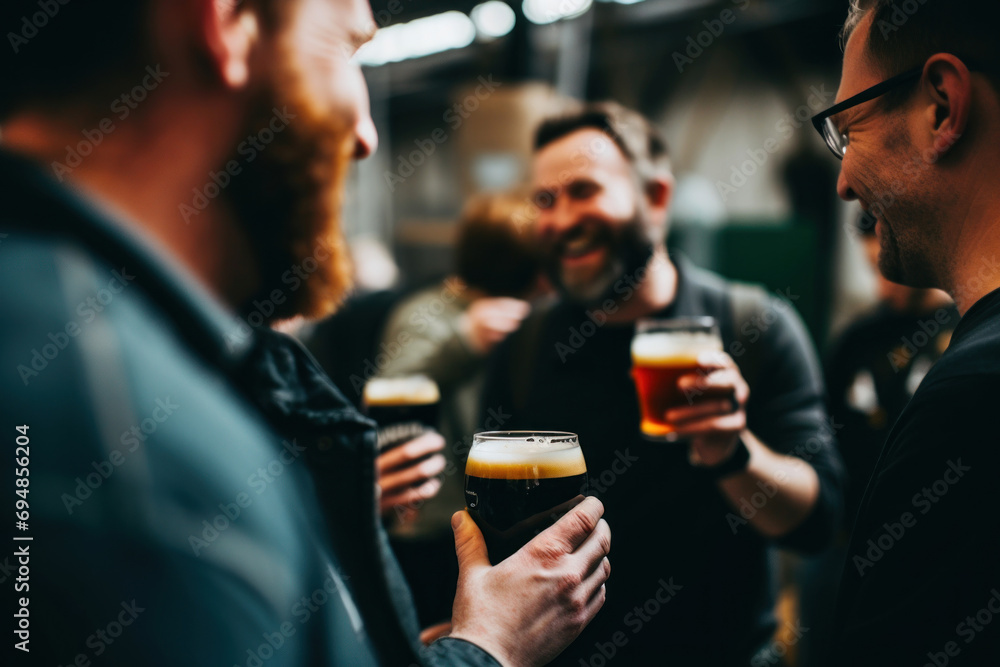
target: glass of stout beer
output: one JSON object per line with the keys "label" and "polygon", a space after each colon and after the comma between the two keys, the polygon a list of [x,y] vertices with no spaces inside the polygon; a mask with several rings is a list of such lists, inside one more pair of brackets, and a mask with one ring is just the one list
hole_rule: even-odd
{"label": "glass of stout beer", "polygon": [[363,399],[366,414],[378,424],[378,447],[381,451],[413,439],[430,429],[436,429],[438,423],[440,391],[434,380],[424,375],[413,375],[387,378],[375,378],[367,382],[364,388]]}
{"label": "glass of stout beer", "polygon": [[508,557],[584,499],[590,490],[585,462],[577,434],[564,432],[507,431],[477,433],[467,460],[465,494],[468,511],[483,533],[491,562],[495,565]]}
{"label": "glass of stout beer", "polygon": [[641,430],[646,439],[676,442],[675,428],[666,420],[666,412],[673,408],[692,405],[689,398],[676,382],[681,376],[699,371],[698,355],[708,351],[722,351],[723,347],[717,323],[711,316],[669,319],[643,319],[638,321],[631,347],[633,367],[632,371],[641,411]]}

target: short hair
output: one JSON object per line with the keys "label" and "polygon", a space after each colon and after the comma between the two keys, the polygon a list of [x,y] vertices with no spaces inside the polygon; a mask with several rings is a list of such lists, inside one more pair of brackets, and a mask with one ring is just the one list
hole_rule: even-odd
{"label": "short hair", "polygon": [[522,298],[534,284],[541,270],[540,259],[530,229],[534,208],[528,194],[512,193],[482,194],[472,197],[463,209],[458,228],[455,246],[456,273],[468,286],[482,290],[491,296],[504,296]]}
{"label": "short hair", "polygon": [[613,101],[605,101],[582,105],[569,112],[544,120],[536,131],[533,146],[536,152],[551,143],[581,129],[595,128],[605,133],[619,148],[633,167],[636,173],[644,182],[648,182],[670,170],[668,145],[661,133],[641,114]]}
{"label": "short hair", "polygon": [[[992,81],[1000,69],[1000,41],[996,37],[997,26],[1000,21],[1000,3],[991,0],[851,0],[849,13],[841,35],[844,44],[868,13],[873,15],[871,26],[865,42],[864,52],[871,63],[887,77],[918,67],[935,53],[949,53],[963,59],[967,66],[989,75]],[[885,95],[885,104],[892,106],[905,99],[905,89]]]}
{"label": "short hair", "polygon": [[[0,50],[0,122],[28,107],[42,107],[58,110],[82,101],[110,105],[116,92],[120,94],[126,86],[134,85],[136,76],[142,79],[144,67],[158,64],[146,60],[153,57],[149,45],[149,29],[152,19],[154,0],[3,0],[0,4],[0,30],[5,42]],[[290,4],[282,0],[231,0],[241,8],[254,7],[259,10],[264,24],[273,25],[281,13],[280,6]]]}

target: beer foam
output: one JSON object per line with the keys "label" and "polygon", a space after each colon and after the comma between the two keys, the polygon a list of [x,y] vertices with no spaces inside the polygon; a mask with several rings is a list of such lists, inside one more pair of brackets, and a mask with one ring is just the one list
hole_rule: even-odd
{"label": "beer foam", "polygon": [[702,332],[651,332],[636,335],[632,342],[631,350],[633,362],[645,365],[669,365],[679,363],[695,363],[699,354],[705,352],[722,351],[722,344],[719,338],[713,334]]}
{"label": "beer foam", "polygon": [[558,478],[586,474],[586,466],[582,451],[578,445],[562,442],[552,443],[542,438],[527,438],[499,441],[489,441],[477,443],[469,455],[466,470],[467,475],[491,479],[507,479]]}
{"label": "beer foam", "polygon": [[416,405],[423,405],[437,402],[440,397],[438,386],[431,378],[423,375],[416,375],[407,377],[389,378],[375,378],[367,382],[364,389],[364,402],[369,406]]}

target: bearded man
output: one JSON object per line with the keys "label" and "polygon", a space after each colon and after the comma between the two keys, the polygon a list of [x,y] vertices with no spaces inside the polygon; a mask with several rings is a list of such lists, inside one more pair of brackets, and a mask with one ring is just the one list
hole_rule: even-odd
{"label": "bearded man", "polygon": [[[454,519],[461,574],[449,636],[422,648],[408,598],[378,519],[374,426],[356,412],[301,348],[262,325],[285,316],[326,314],[347,288],[348,268],[338,220],[346,166],[376,148],[364,79],[352,56],[376,29],[364,0],[106,0],[100,3],[10,0],[0,10],[0,22],[10,47],[4,50],[0,108],[0,277],[2,422],[19,449],[16,460],[20,574],[15,612],[15,664],[175,665],[542,664],[573,639],[603,604],[611,536],[598,501],[588,499],[503,564],[490,567],[481,534],[463,512]],[[404,445],[399,460],[433,459],[441,438],[435,436]],[[404,503],[407,491],[381,489]]]}
{"label": "bearded man", "polygon": [[[578,432],[590,475],[590,490],[603,500],[615,526],[616,553],[623,564],[608,585],[607,607],[556,663],[575,666],[614,656],[624,664],[721,665],[780,664],[782,652],[770,644],[776,626],[770,558],[774,546],[810,551],[824,548],[835,531],[842,505],[842,472],[823,402],[823,386],[813,347],[791,305],[751,286],[730,283],[667,251],[665,240],[672,184],[666,142],[644,117],[613,103],[600,103],[545,121],[537,131],[532,178],[538,210],[537,228],[551,279],[561,292],[559,301],[537,312],[500,348],[485,397],[486,408],[506,407],[511,413],[510,428],[557,429]],[[711,316],[719,323],[724,350],[699,357],[700,370],[678,380],[691,402],[662,415],[676,427],[677,443],[643,440],[636,389],[631,373],[630,345],[639,318]]]}

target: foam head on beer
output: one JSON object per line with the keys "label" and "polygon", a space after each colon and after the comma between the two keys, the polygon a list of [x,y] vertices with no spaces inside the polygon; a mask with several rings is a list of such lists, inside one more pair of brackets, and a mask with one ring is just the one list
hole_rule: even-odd
{"label": "foam head on beer", "polygon": [[479,440],[469,453],[466,475],[487,479],[547,479],[568,477],[585,474],[586,467],[582,452],[576,440],[565,440],[531,435],[501,440]]}
{"label": "foam head on beer", "polygon": [[377,437],[378,449],[383,450],[416,438],[428,429],[434,429],[438,426],[440,393],[435,380],[423,375],[372,379],[365,386],[363,397],[366,414],[378,424]]}
{"label": "foam head on beer", "polygon": [[405,377],[389,378],[375,378],[367,382],[364,388],[364,402],[368,406],[424,405],[438,402],[440,395],[437,384],[430,378],[424,375],[414,375]]}
{"label": "foam head on beer", "polygon": [[722,351],[722,343],[718,336],[707,332],[679,331],[675,332],[661,331],[638,333],[633,339],[631,349],[633,364],[643,366],[664,366],[697,364],[698,357],[701,353]]}

